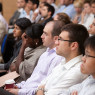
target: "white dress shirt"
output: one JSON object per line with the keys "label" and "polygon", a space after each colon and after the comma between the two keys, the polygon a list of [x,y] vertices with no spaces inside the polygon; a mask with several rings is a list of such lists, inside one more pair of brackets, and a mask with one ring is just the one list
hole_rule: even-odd
{"label": "white dress shirt", "polygon": [[72,95],[70,94],[74,91],[77,91],[78,93],[78,95],[95,95],[95,78],[94,78],[91,76],[88,77],[88,78],[81,83],[73,86],[69,88],[70,89],[66,91],[65,89],[62,93],[63,94],[57,94],[60,95]]}
{"label": "white dress shirt", "polygon": [[63,90],[63,89],[67,89],[73,85],[74,85],[83,81],[87,76],[88,75],[83,75],[80,70],[80,65],[82,62],[82,55],[80,55],[74,58],[68,62],[66,64],[66,62],[64,59],[59,65],[53,69],[52,73],[44,80],[43,80],[39,86],[44,85],[45,85],[45,93],[43,94],[48,95],[59,95],[57,94]]}

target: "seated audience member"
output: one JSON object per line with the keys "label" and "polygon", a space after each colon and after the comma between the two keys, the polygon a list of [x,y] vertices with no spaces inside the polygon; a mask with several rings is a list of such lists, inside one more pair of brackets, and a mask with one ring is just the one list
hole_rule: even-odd
{"label": "seated audience member", "polygon": [[86,74],[91,75],[81,83],[79,84],[77,84],[71,87],[66,91],[65,89],[62,93],[63,94],[57,94],[60,95],[95,95],[95,89],[94,91],[95,85],[95,36],[90,36],[92,37],[89,37],[86,41],[84,45],[85,47],[85,54],[83,58],[82,59],[83,63],[82,61],[81,68],[81,72],[84,74]]}
{"label": "seated audience member", "polygon": [[64,13],[57,13],[56,16],[55,15],[53,19],[55,20],[59,20],[62,21],[66,24],[72,23],[71,22],[71,21],[68,15]]}
{"label": "seated audience member", "polygon": [[95,35],[95,18],[93,22],[90,26],[90,29],[88,31],[90,35]]}
{"label": "seated audience member", "polygon": [[0,21],[0,63],[4,62],[3,61],[2,55],[1,52],[1,47],[3,39],[2,41],[3,37],[4,39],[5,34],[7,34],[6,28],[2,21]]}
{"label": "seated audience member", "polygon": [[21,8],[24,8],[26,3],[25,0],[17,0],[17,8],[18,8],[14,13],[12,17],[10,18],[9,23],[10,27],[8,28],[10,28],[14,25],[15,21],[19,18],[20,14],[23,9]]}
{"label": "seated audience member", "polygon": [[35,15],[34,13],[35,23],[39,23],[38,22],[41,18],[42,20],[41,15],[41,11],[45,3],[46,2],[40,2],[38,9],[38,13],[37,11]]}
{"label": "seated audience member", "polygon": [[75,9],[73,4],[74,0],[65,0],[63,1],[63,5],[54,15],[54,16],[58,13],[62,13],[62,12],[67,14],[71,19],[74,17],[75,13]]}
{"label": "seated audience member", "polygon": [[29,19],[30,19],[33,12],[32,11],[29,6],[28,0],[25,0],[25,5],[23,9],[20,14],[19,18],[21,18],[25,17]]}
{"label": "seated audience member", "polygon": [[54,7],[47,3],[45,3],[41,11],[41,15],[42,19],[41,19],[37,22],[44,26],[46,25],[46,23],[53,20],[52,16],[53,16],[55,10]]}
{"label": "seated audience member", "polygon": [[81,21],[81,15],[83,8],[83,1],[81,0],[75,0],[74,3],[74,5],[76,13],[73,19],[72,18],[72,22],[77,24],[78,23]]}
{"label": "seated audience member", "polygon": [[90,2],[92,1],[90,0],[85,0],[84,3],[83,8],[84,6],[84,10],[82,12],[81,17],[81,21],[78,23],[84,25],[88,30],[89,28],[89,27],[92,23],[94,19],[94,15],[92,14]]}
{"label": "seated audience member", "polygon": [[29,7],[32,11],[33,12],[30,18],[31,22],[34,23],[36,22],[37,16],[39,11],[38,6],[39,8],[39,0],[29,0],[28,3]]}
{"label": "seated audience member", "polygon": [[1,20],[4,25],[6,29],[7,32],[8,30],[8,24],[2,14],[2,8],[3,10],[2,5],[2,3],[0,3],[0,22]]}
{"label": "seated audience member", "polygon": [[18,95],[34,95],[37,88],[39,84],[45,77],[49,75],[54,67],[60,63],[61,59],[63,59],[63,57],[57,55],[56,52],[55,45],[56,47],[55,42],[58,38],[58,34],[59,35],[61,31],[61,27],[65,24],[63,22],[59,21],[52,21],[48,23],[47,23],[44,29],[44,31],[41,37],[43,42],[43,45],[47,47],[47,49],[40,57],[38,61],[37,65],[34,70],[30,78],[25,81],[20,82],[22,83],[17,84],[18,89],[11,89],[10,92],[11,92]]}
{"label": "seated audience member", "polygon": [[21,80],[27,80],[25,79],[29,78],[32,73],[34,69],[37,64],[38,60],[40,56],[46,49],[42,44],[41,36],[43,32],[43,26],[39,24],[35,24],[31,26],[26,29],[24,34],[22,36],[22,43],[21,48],[18,55],[13,61],[10,67],[11,72],[12,71],[16,71],[15,70],[19,73],[21,78],[23,79]]}
{"label": "seated audience member", "polygon": [[[10,65],[14,59],[18,56],[19,51],[21,47],[22,42],[21,37],[27,27],[29,27],[31,24],[30,20],[26,18],[19,18],[21,19],[17,19],[14,26],[13,35],[16,39],[16,43],[14,48],[13,55],[10,60],[6,63],[2,64],[0,64],[0,70],[4,69],[2,70],[6,69],[4,70],[9,70]],[[7,46],[6,48],[8,48]],[[6,56],[8,56],[7,54]]]}
{"label": "seated audience member", "polygon": [[88,32],[84,26],[76,24],[68,24],[64,26],[63,25],[61,32],[61,34],[59,36],[58,41],[56,41],[56,52],[57,54],[62,56],[66,58],[57,66],[53,69],[51,74],[42,81],[40,85],[39,85],[37,90],[36,95],[58,95],[60,91],[64,90],[62,89],[67,89],[73,85],[81,82],[88,76],[83,74],[82,74],[80,70],[80,66],[82,62],[81,58],[82,58],[83,55],[81,54],[84,54],[84,45],[83,47],[84,41],[89,37]]}

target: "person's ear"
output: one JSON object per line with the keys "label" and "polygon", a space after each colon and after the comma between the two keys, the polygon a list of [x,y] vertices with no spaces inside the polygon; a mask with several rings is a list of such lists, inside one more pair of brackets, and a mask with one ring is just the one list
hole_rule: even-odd
{"label": "person's ear", "polygon": [[51,16],[51,12],[49,10],[48,15]]}
{"label": "person's ear", "polygon": [[73,42],[70,44],[71,50],[75,50],[79,48],[79,46],[77,42]]}
{"label": "person's ear", "polygon": [[58,40],[58,36],[54,36],[54,41]]}
{"label": "person's ear", "polygon": [[39,41],[39,39],[34,39],[35,44],[38,45]]}

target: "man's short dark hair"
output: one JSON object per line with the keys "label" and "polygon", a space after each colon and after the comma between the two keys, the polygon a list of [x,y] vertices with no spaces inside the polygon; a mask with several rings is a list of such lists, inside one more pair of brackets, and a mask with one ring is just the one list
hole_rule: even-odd
{"label": "man's short dark hair", "polygon": [[32,3],[37,5],[38,8],[39,5],[39,0],[30,0]]}
{"label": "man's short dark hair", "polygon": [[66,24],[68,25],[63,26],[61,31],[67,31],[69,34],[69,39],[74,42],[74,41],[78,43],[79,47],[79,52],[82,54],[84,54],[84,43],[85,41],[89,36],[87,29],[82,25],[78,24]]}
{"label": "man's short dark hair", "polygon": [[93,4],[95,4],[95,0],[92,0],[91,2],[91,6]]}
{"label": "man's short dark hair", "polygon": [[46,6],[48,10],[48,12],[51,12],[51,15],[52,17],[55,11],[54,7],[51,5],[47,3],[45,3],[44,6]]}
{"label": "man's short dark hair", "polygon": [[89,48],[87,47],[91,48],[91,51],[92,49],[95,53],[95,35],[90,37],[85,41],[84,46],[85,48]]}

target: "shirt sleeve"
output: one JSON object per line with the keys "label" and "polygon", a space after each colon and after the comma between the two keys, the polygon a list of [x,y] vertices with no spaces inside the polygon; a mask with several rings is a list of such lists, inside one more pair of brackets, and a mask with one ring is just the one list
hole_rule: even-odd
{"label": "shirt sleeve", "polygon": [[25,81],[21,81],[23,82],[16,84],[19,89],[22,88],[25,83]]}

